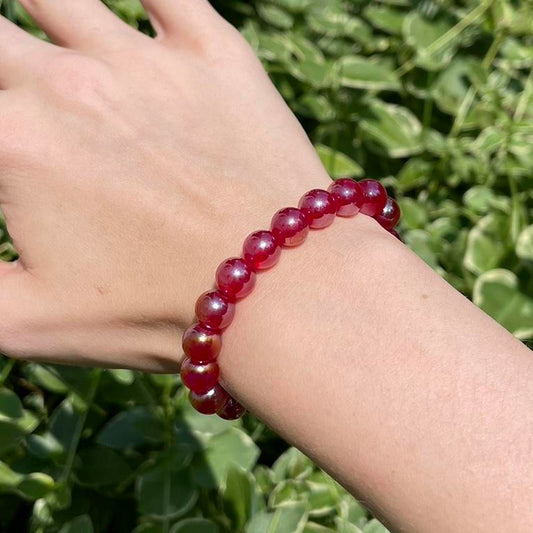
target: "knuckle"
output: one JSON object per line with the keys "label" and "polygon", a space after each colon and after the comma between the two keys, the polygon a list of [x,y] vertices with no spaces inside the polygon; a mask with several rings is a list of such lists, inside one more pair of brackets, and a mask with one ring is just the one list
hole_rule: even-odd
{"label": "knuckle", "polygon": [[215,39],[210,37],[201,40],[196,48],[200,55],[205,57],[210,63],[217,64],[225,63],[229,62],[237,65],[259,63],[258,59],[250,45],[238,30],[228,24],[228,27],[218,33]]}
{"label": "knuckle", "polygon": [[109,95],[113,82],[113,78],[111,70],[106,64],[98,60],[72,53],[56,55],[45,67],[42,72],[42,79],[47,87],[63,98],[92,106]]}

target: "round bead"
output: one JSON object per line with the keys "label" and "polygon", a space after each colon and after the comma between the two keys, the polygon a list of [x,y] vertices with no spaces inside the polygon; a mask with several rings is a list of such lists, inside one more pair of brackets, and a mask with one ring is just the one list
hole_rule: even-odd
{"label": "round bead", "polygon": [[308,223],[305,215],[300,209],[292,207],[280,209],[273,217],[271,223],[271,230],[279,243],[283,246],[290,247],[299,245],[304,241],[309,231]]}
{"label": "round bead", "polygon": [[209,415],[217,413],[225,404],[228,401],[229,395],[218,383],[210,390],[202,394],[198,394],[192,391],[189,394],[189,400],[193,407],[200,413]]}
{"label": "round bead", "polygon": [[307,218],[310,228],[319,229],[327,227],[334,221],[337,209],[335,201],[332,195],[327,191],[319,189],[313,189],[305,194],[301,199],[298,206]]}
{"label": "round bead", "polygon": [[376,221],[378,221],[382,227],[388,230],[393,229],[396,225],[399,219],[401,214],[399,205],[394,199],[389,197],[386,201],[385,205],[380,213],[374,217]]}
{"label": "round bead", "polygon": [[363,204],[360,211],[363,214],[373,217],[380,213],[383,209],[387,199],[387,193],[385,189],[378,181],[369,179],[358,182],[363,194]]}
{"label": "round bead", "polygon": [[204,363],[194,363],[188,358],[183,361],[181,368],[181,376],[183,384],[192,391],[198,394],[204,393],[211,389],[217,384],[220,373],[218,365],[216,362]]}
{"label": "round bead", "polygon": [[260,270],[267,269],[275,265],[278,261],[281,254],[281,248],[272,232],[263,230],[250,234],[245,240],[243,246],[243,258],[256,270]]}
{"label": "round bead", "polygon": [[395,229],[392,229],[388,231],[401,242],[403,243],[404,242],[401,236]]}
{"label": "round bead", "polygon": [[231,258],[222,262],[217,269],[215,277],[219,291],[232,300],[245,297],[252,291],[255,285],[256,276],[250,265],[243,258]]}
{"label": "round bead", "polygon": [[212,330],[205,328],[197,322],[188,328],[183,335],[182,340],[182,346],[185,353],[192,361],[197,363],[214,361],[220,353],[222,343],[222,339],[220,334]]}
{"label": "round bead", "polygon": [[337,215],[345,217],[353,216],[357,214],[363,205],[363,193],[358,183],[351,179],[347,178],[343,178],[335,181],[328,188],[328,190],[334,198],[337,208]]}
{"label": "round bead", "polygon": [[205,326],[212,329],[219,330],[226,328],[231,322],[235,313],[235,307],[223,294],[218,291],[207,291],[198,298],[195,309],[198,320]]}
{"label": "round bead", "polygon": [[242,417],[246,411],[244,407],[232,397],[230,396],[226,403],[224,405],[217,413],[219,417],[228,420],[235,420]]}

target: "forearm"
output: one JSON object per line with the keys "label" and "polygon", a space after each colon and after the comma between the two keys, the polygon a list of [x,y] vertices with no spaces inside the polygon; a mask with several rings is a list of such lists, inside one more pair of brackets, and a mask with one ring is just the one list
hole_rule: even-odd
{"label": "forearm", "polygon": [[225,335],[225,347],[219,359],[224,377],[231,391],[279,433],[307,453],[399,531],[486,531],[498,522],[510,531],[530,531],[533,519],[528,503],[532,501],[531,445],[533,378],[531,353],[515,339],[442,280],[406,248],[362,214],[354,219],[338,219],[330,229],[312,233],[302,247],[286,251],[275,270],[261,274],[256,291],[239,305],[237,317]]}

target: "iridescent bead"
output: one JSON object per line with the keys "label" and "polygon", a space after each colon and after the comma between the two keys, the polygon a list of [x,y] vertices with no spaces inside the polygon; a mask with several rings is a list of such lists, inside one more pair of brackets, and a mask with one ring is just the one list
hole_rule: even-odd
{"label": "iridescent bead", "polygon": [[242,417],[246,411],[244,407],[232,397],[230,396],[225,404],[217,413],[219,417],[228,420],[235,420]]}
{"label": "iridescent bead", "polygon": [[217,384],[220,373],[218,365],[216,362],[204,363],[194,363],[188,357],[182,362],[180,374],[183,384],[192,391],[198,394],[204,393],[211,389]]}
{"label": "iridescent bead", "polygon": [[190,326],[184,333],[182,339],[182,346],[185,353],[193,362],[202,363],[214,361],[220,353],[222,343],[222,339],[220,334],[212,330],[208,329],[197,323]]}
{"label": "iridescent bead", "polygon": [[337,215],[345,217],[355,216],[359,211],[363,203],[363,193],[358,183],[351,179],[347,178],[343,178],[335,181],[328,188],[328,190],[334,198],[337,208]]}
{"label": "iridescent bead", "polygon": [[260,270],[267,269],[275,265],[278,261],[281,254],[281,248],[272,232],[264,230],[260,230],[249,235],[245,240],[243,246],[243,258],[256,270]]}
{"label": "iridescent bead", "polygon": [[245,297],[252,291],[255,285],[256,277],[255,273],[249,264],[243,258],[231,258],[222,262],[217,269],[216,274],[216,281],[219,291],[232,300]]}
{"label": "iridescent bead", "polygon": [[327,227],[334,221],[337,210],[335,201],[332,195],[327,191],[319,189],[314,189],[303,195],[299,202],[298,206],[305,215],[309,223],[310,228],[319,229]]}
{"label": "iridescent bead", "polygon": [[212,329],[219,330],[226,328],[231,322],[234,316],[235,310],[235,306],[223,294],[218,291],[207,291],[198,298],[195,309],[197,318],[202,325]]}
{"label": "iridescent bead", "polygon": [[271,230],[278,242],[283,246],[290,247],[300,245],[305,239],[309,231],[309,226],[306,218],[303,212],[299,209],[292,207],[280,209],[273,217],[271,223]]}
{"label": "iridescent bead", "polygon": [[383,228],[390,230],[394,228],[399,220],[401,214],[399,205],[394,199],[389,197],[386,202],[384,207],[380,213],[374,217],[376,221],[378,221]]}
{"label": "iridescent bead", "polygon": [[369,179],[358,182],[363,194],[363,202],[360,211],[363,214],[373,217],[380,213],[384,208],[387,198],[387,193],[385,189],[378,181]]}
{"label": "iridescent bead", "polygon": [[191,404],[200,413],[209,415],[217,413],[225,404],[228,401],[229,395],[221,385],[217,384],[211,389],[205,393],[199,394],[190,391],[189,398]]}

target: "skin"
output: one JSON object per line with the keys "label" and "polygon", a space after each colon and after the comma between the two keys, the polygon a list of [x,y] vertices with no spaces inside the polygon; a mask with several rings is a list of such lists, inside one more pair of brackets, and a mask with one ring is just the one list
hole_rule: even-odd
{"label": "skin", "polygon": [[[331,182],[305,134],[271,83],[246,42],[203,0],[144,0],[158,35],[153,40],[124,25],[97,0],[21,0],[24,6],[56,44],[41,43],[0,17],[0,204],[21,259],[0,266],[0,351],[17,358],[166,372],[178,372],[181,357],[179,335],[191,321],[196,296],[213,285],[213,270],[224,257],[239,254],[242,239],[253,230],[268,227],[271,215],[280,207],[296,203],[303,192]],[[512,532],[533,531],[533,461],[533,361],[527,349],[443,281],[407,249],[366,216],[338,220],[327,230],[312,232],[304,246],[285,252],[277,268],[260,275],[255,292],[239,305],[238,315],[225,335],[220,363],[225,385],[239,400],[333,475],[396,531],[488,531],[497,526]]]}

